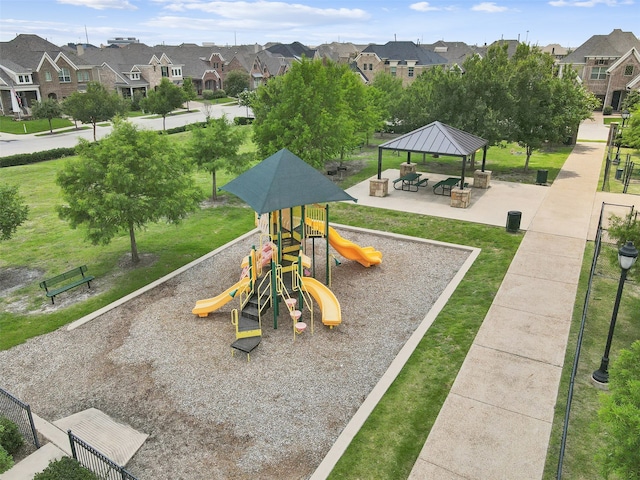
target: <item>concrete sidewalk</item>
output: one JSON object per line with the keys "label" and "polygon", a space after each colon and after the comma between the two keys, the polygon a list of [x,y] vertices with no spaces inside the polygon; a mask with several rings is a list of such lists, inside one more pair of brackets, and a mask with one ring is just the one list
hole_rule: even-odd
{"label": "concrete sidewalk", "polygon": [[[528,480],[542,478],[560,379],[585,245],[591,226],[592,212],[600,207],[595,205],[598,180],[606,144],[581,142],[574,149],[532,220],[500,288],[452,387],[409,478],[416,479],[491,479]],[[587,122],[579,135],[580,139],[603,139],[608,133],[601,123]]]}

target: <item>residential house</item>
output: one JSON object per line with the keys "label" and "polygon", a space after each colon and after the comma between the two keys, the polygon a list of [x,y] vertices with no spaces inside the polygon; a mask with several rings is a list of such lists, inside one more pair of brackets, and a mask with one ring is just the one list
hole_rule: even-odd
{"label": "residential house", "polygon": [[36,35],[22,34],[7,42],[0,42],[0,107],[4,115],[29,116],[34,102],[47,98],[53,98],[61,100],[75,92],[85,90],[88,82],[97,79],[98,71],[94,65]]}
{"label": "residential house", "polygon": [[587,89],[602,101],[602,106],[610,106],[615,110],[619,110],[626,95],[632,90],[640,90],[640,40],[631,32],[624,32],[619,29],[614,29],[609,35],[594,35],[559,62],[561,69],[572,68],[576,70],[579,78]]}
{"label": "residential house", "polygon": [[357,55],[354,61],[357,68],[370,84],[378,73],[383,72],[402,79],[404,86],[409,84],[424,71],[437,65],[447,65],[447,60],[439,54],[425,49],[410,41],[390,41],[384,45],[370,44]]}

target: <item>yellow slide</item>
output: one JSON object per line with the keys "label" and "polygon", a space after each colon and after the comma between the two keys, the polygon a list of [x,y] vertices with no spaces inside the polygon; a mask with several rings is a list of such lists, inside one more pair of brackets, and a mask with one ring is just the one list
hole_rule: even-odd
{"label": "yellow slide", "polygon": [[193,314],[196,314],[200,317],[206,317],[210,313],[222,307],[234,298],[236,294],[249,289],[250,279],[251,278],[245,277],[217,296],[209,299],[198,300],[195,307],[192,311]]}
{"label": "yellow slide", "polygon": [[362,247],[340,236],[336,230],[329,226],[329,242],[334,249],[343,256],[348,259],[356,261],[365,267],[380,264],[382,260],[382,253],[371,246],[366,247]]}
{"label": "yellow slide", "polygon": [[[371,246],[362,247],[342,237],[333,227],[329,226],[329,243],[335,250],[347,259],[356,261],[365,267],[380,264],[382,260],[382,253]],[[306,223],[310,225],[315,230],[324,234],[324,221],[307,218]]]}
{"label": "yellow slide", "polygon": [[322,324],[332,327],[341,324],[341,311],[339,303],[332,291],[322,283],[311,277],[302,277],[302,289],[310,293],[319,305],[322,312]]}

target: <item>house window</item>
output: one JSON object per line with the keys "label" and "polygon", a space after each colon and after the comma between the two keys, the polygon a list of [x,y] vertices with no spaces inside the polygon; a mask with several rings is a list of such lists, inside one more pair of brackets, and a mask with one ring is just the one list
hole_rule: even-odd
{"label": "house window", "polygon": [[31,75],[18,75],[18,83],[24,84],[27,83],[31,83]]}
{"label": "house window", "polygon": [[367,70],[367,66],[369,65],[365,64],[363,66],[363,70],[366,71]]}
{"label": "house window", "polygon": [[181,68],[177,67],[172,67],[171,72],[171,76],[174,77],[180,77],[182,76],[182,72]]}
{"label": "house window", "polygon": [[219,67],[219,63],[218,62],[214,62],[213,64],[213,68],[216,69],[220,68]]}
{"label": "house window", "polygon": [[607,68],[605,67],[593,67],[591,71],[590,79],[593,80],[601,80],[606,79],[606,74]]}
{"label": "house window", "polygon": [[408,77],[414,77],[414,67],[408,67]]}
{"label": "house window", "polygon": [[369,65],[369,70],[373,70],[371,62]]}
{"label": "house window", "polygon": [[633,76],[634,68],[634,66],[632,65],[626,65],[625,68],[624,72],[624,76]]}
{"label": "house window", "polygon": [[167,66],[161,66],[161,73],[162,77],[169,77],[169,73],[168,68]]}
{"label": "house window", "polygon": [[596,65],[608,65],[609,61],[606,59],[597,59],[595,62]]}
{"label": "house window", "polygon": [[65,68],[61,68],[59,72],[58,73],[59,81],[62,83],[67,83],[71,82],[71,77],[69,69]]}
{"label": "house window", "polygon": [[394,76],[395,77],[397,73],[397,67],[391,67],[390,72],[391,76]]}
{"label": "house window", "polygon": [[52,76],[50,71],[45,71],[45,79],[47,82],[51,82],[52,80]]}
{"label": "house window", "polygon": [[140,72],[131,72],[129,76],[131,80],[140,80]]}
{"label": "house window", "polygon": [[77,74],[77,78],[79,83],[89,82],[90,80],[89,72],[85,71],[78,71]]}

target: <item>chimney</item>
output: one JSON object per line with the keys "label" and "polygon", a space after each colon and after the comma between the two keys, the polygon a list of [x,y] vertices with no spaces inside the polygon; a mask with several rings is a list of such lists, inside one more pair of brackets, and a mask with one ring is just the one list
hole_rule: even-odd
{"label": "chimney", "polygon": [[82,56],[84,53],[84,49],[83,45],[79,44],[76,45],[77,50],[77,54],[78,56]]}

